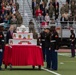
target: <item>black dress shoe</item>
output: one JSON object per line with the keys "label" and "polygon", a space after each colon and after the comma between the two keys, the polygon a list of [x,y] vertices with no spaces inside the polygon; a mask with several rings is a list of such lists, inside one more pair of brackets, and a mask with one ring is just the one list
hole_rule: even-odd
{"label": "black dress shoe", "polygon": [[57,69],[50,69],[53,71],[57,71]]}
{"label": "black dress shoe", "polygon": [[35,66],[31,66],[33,67],[34,70],[35,68]]}
{"label": "black dress shoe", "polygon": [[7,65],[5,65],[5,69],[7,69]]}
{"label": "black dress shoe", "polygon": [[40,66],[39,64],[38,69],[41,70],[41,65]]}
{"label": "black dress shoe", "polygon": [[46,69],[50,70],[50,67],[46,67]]}

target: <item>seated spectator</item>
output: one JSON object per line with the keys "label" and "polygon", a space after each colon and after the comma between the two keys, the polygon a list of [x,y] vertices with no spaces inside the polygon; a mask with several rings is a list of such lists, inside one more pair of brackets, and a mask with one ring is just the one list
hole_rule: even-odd
{"label": "seated spectator", "polygon": [[41,5],[40,3],[40,8],[42,11],[42,15],[45,16],[46,12],[45,13],[45,8],[46,6],[44,1],[42,1]]}
{"label": "seated spectator", "polygon": [[16,6],[13,2],[12,7],[12,13],[15,14],[16,12]]}
{"label": "seated spectator", "polygon": [[[36,12],[37,9],[38,11],[39,5],[37,2],[35,9]],[[35,15],[35,14],[34,13],[34,15]]]}
{"label": "seated spectator", "polygon": [[45,16],[45,20],[49,25],[50,19],[50,17],[47,12]]}
{"label": "seated spectator", "polygon": [[72,28],[73,26],[73,22],[74,18],[70,12],[70,15],[68,19],[69,21],[69,27]]}
{"label": "seated spectator", "polygon": [[36,12],[35,12],[37,20],[40,20],[41,23],[41,20],[39,19],[42,19],[42,9],[41,11],[39,7],[37,11],[36,9]]}
{"label": "seated spectator", "polygon": [[14,0],[10,0],[9,3],[12,7],[13,1]]}
{"label": "seated spectator", "polygon": [[68,20],[69,14],[66,10],[64,14],[63,14],[66,19],[67,20]]}
{"label": "seated spectator", "polygon": [[70,1],[72,0],[67,0],[65,1],[69,3],[67,4],[70,4]]}
{"label": "seated spectator", "polygon": [[11,10],[11,5],[10,7],[9,2],[6,6],[7,11],[8,15]]}
{"label": "seated spectator", "polygon": [[55,9],[56,7],[57,5],[59,9],[59,2],[56,0],[55,1],[54,3],[53,1],[53,5]]}
{"label": "seated spectator", "polygon": [[55,11],[55,20],[57,20],[59,15],[59,10],[58,6],[56,6]]}
{"label": "seated spectator", "polygon": [[70,9],[71,7],[71,12],[74,17],[75,14],[74,10],[76,9],[75,6],[76,6],[74,1],[71,1],[71,5]]}
{"label": "seated spectator", "polygon": [[20,9],[19,8],[19,5],[16,1],[15,6],[16,4],[16,10]]}
{"label": "seated spectator", "polygon": [[4,21],[5,25],[4,23],[4,29],[6,29],[6,31],[9,27],[9,19],[6,17]]}
{"label": "seated spectator", "polygon": [[49,5],[49,7],[52,3],[53,5],[53,0],[50,0]]}
{"label": "seated spectator", "polygon": [[12,17],[10,21],[10,24],[17,24],[17,20],[15,15],[12,15]]}
{"label": "seated spectator", "polygon": [[48,10],[50,18],[50,19],[53,18],[54,11],[54,7],[51,3]]}
{"label": "seated spectator", "polygon": [[40,14],[37,19],[39,23],[42,23],[44,20],[44,16]]}
{"label": "seated spectator", "polygon": [[66,10],[69,14],[69,5],[67,1],[64,6],[65,6],[65,12]]}
{"label": "seated spectator", "polygon": [[63,14],[60,19],[61,25],[61,26],[64,30],[67,26],[67,23],[68,19],[66,18],[64,14]]}
{"label": "seated spectator", "polygon": [[2,7],[2,12],[5,12],[6,14],[6,3],[5,5],[4,0],[1,5]]}
{"label": "seated spectator", "polygon": [[4,21],[4,19],[6,14],[3,12],[2,11],[1,18],[3,18]]}
{"label": "seated spectator", "polygon": [[60,13],[61,15],[65,13],[65,5],[63,3],[60,9]]}
{"label": "seated spectator", "polygon": [[36,0],[32,0],[32,9],[33,13],[32,11],[34,17],[35,14],[35,11],[37,3],[37,1]]}
{"label": "seated spectator", "polygon": [[23,19],[21,15],[17,10],[15,14],[15,15],[17,19],[17,26],[20,27],[23,22]]}

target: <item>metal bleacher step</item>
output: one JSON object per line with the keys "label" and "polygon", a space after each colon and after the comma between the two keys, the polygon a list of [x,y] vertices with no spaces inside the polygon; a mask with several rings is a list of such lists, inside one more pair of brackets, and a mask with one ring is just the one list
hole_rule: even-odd
{"label": "metal bleacher step", "polygon": [[[30,19],[32,19],[32,13],[30,9],[30,7],[28,3],[28,0],[17,0],[17,2],[18,2],[20,6],[19,5],[20,9],[19,7],[19,12],[20,12],[23,18],[23,24],[26,26],[28,26]],[[22,3],[22,4],[21,5],[21,3]]]}

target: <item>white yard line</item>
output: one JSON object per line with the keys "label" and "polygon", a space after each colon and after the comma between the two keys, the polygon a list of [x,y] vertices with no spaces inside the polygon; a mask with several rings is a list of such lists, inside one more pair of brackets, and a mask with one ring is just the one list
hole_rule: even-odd
{"label": "white yard line", "polygon": [[[42,69],[55,75],[62,75],[58,73],[50,70],[46,69],[42,67]],[[69,58],[69,54],[60,54],[59,52],[59,55],[64,56],[68,56]],[[68,62],[67,60],[66,62]],[[72,60],[71,62],[73,62]]]}
{"label": "white yard line", "polygon": [[[71,53],[58,53],[58,55],[62,56],[71,57]],[[75,57],[73,58],[76,58],[76,54]]]}
{"label": "white yard line", "polygon": [[72,54],[63,53],[59,53],[58,55],[70,57],[71,55]]}
{"label": "white yard line", "polygon": [[62,75],[58,73],[47,69],[43,68],[42,69],[53,74],[58,75]]}
{"label": "white yard line", "polygon": [[[58,73],[50,70],[46,69],[43,67],[41,67],[41,69],[51,73],[55,75],[62,75]],[[38,66],[34,66],[37,67],[38,69]]]}
{"label": "white yard line", "polygon": [[[41,69],[42,69],[55,75],[62,75],[58,73],[50,70],[46,69],[42,67]],[[64,56],[69,56],[69,54],[60,54],[59,52],[59,55]]]}

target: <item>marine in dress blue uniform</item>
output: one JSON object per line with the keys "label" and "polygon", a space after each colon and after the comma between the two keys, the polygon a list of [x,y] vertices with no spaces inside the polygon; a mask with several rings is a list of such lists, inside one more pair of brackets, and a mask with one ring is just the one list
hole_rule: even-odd
{"label": "marine in dress blue uniform", "polygon": [[50,32],[49,28],[45,28],[44,30],[40,35],[40,39],[42,48],[44,61],[48,59],[46,58],[45,57],[45,56],[47,52],[46,52],[48,48],[49,50],[50,44]]}
{"label": "marine in dress blue uniform", "polygon": [[50,54],[51,52],[50,57],[51,57],[50,62],[51,65],[50,66],[52,70],[57,70],[58,68],[58,58],[57,51],[59,48],[59,43],[58,45],[59,41],[59,37],[57,31],[55,30],[55,26],[53,26],[51,27],[52,31],[51,29],[51,34],[50,47]]}
{"label": "marine in dress blue uniform", "polygon": [[40,36],[41,43],[43,54],[44,62],[46,59],[46,68],[49,69],[50,67],[50,49],[49,51],[50,43],[50,32],[49,28],[45,28],[43,32],[41,34],[41,38]]}
{"label": "marine in dress blue uniform", "polygon": [[3,32],[3,28],[4,27],[0,26],[0,70],[3,68],[1,68],[3,56],[4,48],[4,36],[2,30]]}

